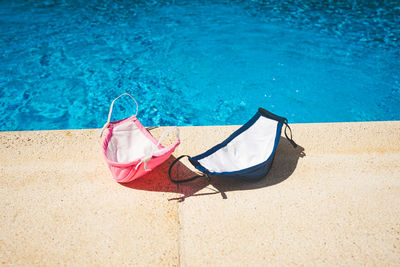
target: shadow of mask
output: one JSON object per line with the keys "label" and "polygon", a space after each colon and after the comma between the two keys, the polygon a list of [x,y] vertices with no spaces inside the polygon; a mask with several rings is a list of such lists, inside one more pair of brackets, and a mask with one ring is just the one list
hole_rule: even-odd
{"label": "shadow of mask", "polygon": [[[205,175],[193,181],[180,184],[173,183],[169,178],[168,173],[169,167],[176,158],[172,156],[165,162],[144,176],[128,183],[121,183],[121,185],[134,189],[141,190],[161,192],[165,192],[181,194],[183,196],[169,199],[170,200],[184,201],[188,197],[211,195],[212,194],[221,194],[222,198],[227,199],[227,192],[234,191],[256,189],[271,186],[282,182],[289,178],[296,168],[299,159],[305,156],[304,148],[299,145],[295,149],[286,138],[281,137],[277,149],[272,167],[265,177],[255,182],[249,182],[242,180],[234,180],[218,176],[211,176],[210,182]],[[170,174],[176,179],[183,180],[200,174],[194,168],[187,159],[181,162],[177,162]],[[207,191],[204,190],[206,187]]]}

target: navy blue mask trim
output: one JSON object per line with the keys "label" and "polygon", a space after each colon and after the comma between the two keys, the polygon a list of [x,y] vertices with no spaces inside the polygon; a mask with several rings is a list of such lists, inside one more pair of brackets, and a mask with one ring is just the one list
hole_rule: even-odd
{"label": "navy blue mask trim", "polygon": [[[266,176],[272,165],[276,150],[280,139],[282,127],[284,123],[288,128],[287,120],[286,118],[278,116],[265,110],[266,109],[259,108],[257,113],[245,124],[233,133],[225,140],[201,154],[194,157],[187,156],[192,165],[201,172],[205,174],[208,178],[211,176],[221,176],[233,179],[252,181],[258,180]],[[212,172],[200,164],[199,160],[200,160],[212,154],[225,146],[236,137],[251,127],[260,117],[261,116],[278,121],[273,150],[267,160],[258,164],[241,170],[229,172]],[[171,178],[171,170],[173,166],[182,156],[181,156],[172,163],[169,170],[169,175],[172,182],[177,183],[190,181],[202,176],[197,176],[182,180],[175,180]],[[297,146],[292,139],[290,135],[290,141]],[[285,129],[285,136],[286,134],[286,127]]]}

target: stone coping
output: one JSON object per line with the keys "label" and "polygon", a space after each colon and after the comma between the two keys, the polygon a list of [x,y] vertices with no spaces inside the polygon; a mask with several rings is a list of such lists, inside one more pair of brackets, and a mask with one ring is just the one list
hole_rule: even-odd
{"label": "stone coping", "polygon": [[[294,150],[284,137],[280,141],[273,167],[267,177],[256,183],[233,182],[222,179],[212,179],[210,183],[202,179],[178,186],[168,181],[167,170],[173,159],[182,154],[197,155],[228,137],[239,126],[180,127],[182,143],[169,160],[146,176],[123,186],[113,181],[101,153],[101,141],[98,137],[99,129],[13,132],[0,132],[0,205],[2,212],[0,218],[0,265],[40,265],[106,266],[113,265],[200,266],[321,265],[365,265],[400,266],[400,121],[378,122],[299,124],[292,125],[294,139],[300,146]],[[186,160],[176,168],[182,177],[193,174],[195,170]],[[150,130],[157,138],[165,127]],[[172,143],[174,133],[164,141]]]}

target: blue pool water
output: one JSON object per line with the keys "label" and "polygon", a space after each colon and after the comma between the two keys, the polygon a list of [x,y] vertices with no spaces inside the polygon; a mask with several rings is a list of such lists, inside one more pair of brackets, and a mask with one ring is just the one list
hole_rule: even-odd
{"label": "blue pool water", "polygon": [[[234,1],[139,1],[121,0],[88,1],[82,0],[36,1],[0,1],[0,130],[60,129],[101,127],[106,120],[109,104],[113,98],[126,91],[132,93],[140,103],[139,117],[145,125],[208,125],[241,124],[248,120],[260,106],[287,118],[292,122],[319,122],[393,120],[400,120],[400,1],[355,0],[315,1],[306,0]],[[127,98],[118,103],[114,119],[119,119],[133,114],[134,108]]]}

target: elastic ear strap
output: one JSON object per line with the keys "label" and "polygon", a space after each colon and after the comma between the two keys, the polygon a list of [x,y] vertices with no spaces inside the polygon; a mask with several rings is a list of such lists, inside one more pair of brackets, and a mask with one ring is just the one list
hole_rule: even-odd
{"label": "elastic ear strap", "polygon": [[176,130],[176,136],[178,141],[180,141],[180,137],[179,134],[180,132],[178,127],[174,126],[172,127],[170,127],[162,133],[161,137],[160,137],[158,142],[156,146],[160,145],[165,136],[170,132],[174,130]]}
{"label": "elastic ear strap", "polygon": [[[293,141],[292,136],[292,132],[290,126],[288,124],[287,120],[283,123],[285,123],[285,128],[284,132],[286,137],[290,143],[291,143],[294,148],[298,147],[297,146],[297,144]],[[289,129],[290,133],[290,137],[288,137],[287,133],[287,129]]]}
{"label": "elastic ear strap", "polygon": [[100,137],[101,137],[104,131],[108,126],[111,120],[111,117],[113,109],[114,102],[121,97],[125,95],[128,95],[136,104],[136,111],[135,116],[137,116],[138,112],[138,104],[136,100],[129,94],[128,93],[124,93],[122,94],[113,100],[110,107],[108,116],[107,121],[104,125],[100,133]]}
{"label": "elastic ear strap", "polygon": [[203,177],[205,176],[201,175],[197,175],[190,178],[185,179],[181,180],[176,180],[171,177],[171,172],[172,168],[178,161],[184,157],[188,157],[190,160],[190,156],[186,155],[182,155],[177,158],[176,158],[169,168],[168,174],[171,181],[172,182],[176,184],[192,181],[198,178]]}
{"label": "elastic ear strap", "polygon": [[114,102],[121,97],[125,95],[129,96],[136,104],[136,111],[135,116],[137,116],[138,110],[138,104],[136,100],[129,94],[127,93],[123,93],[112,101],[109,112],[107,122],[108,123],[110,122],[113,109]]}

